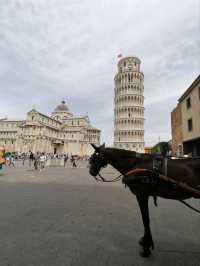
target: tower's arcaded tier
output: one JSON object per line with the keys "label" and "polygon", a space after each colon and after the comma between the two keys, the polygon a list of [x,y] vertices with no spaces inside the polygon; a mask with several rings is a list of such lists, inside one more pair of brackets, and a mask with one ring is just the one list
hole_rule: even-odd
{"label": "tower's arcaded tier", "polygon": [[140,70],[140,65],[141,61],[135,57],[126,57],[121,59],[118,63],[118,72],[115,77],[114,108],[114,147],[119,148],[140,152],[144,152],[144,88],[143,83],[144,79],[144,75]]}

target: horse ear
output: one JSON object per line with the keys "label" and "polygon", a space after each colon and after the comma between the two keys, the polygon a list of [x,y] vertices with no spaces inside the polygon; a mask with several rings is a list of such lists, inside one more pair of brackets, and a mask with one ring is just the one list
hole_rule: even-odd
{"label": "horse ear", "polygon": [[96,148],[97,148],[95,144],[91,143],[90,143],[92,147],[96,150]]}
{"label": "horse ear", "polygon": [[98,148],[95,144],[91,143],[92,148],[93,147],[96,152],[100,151],[99,150],[99,146]]}
{"label": "horse ear", "polygon": [[105,143],[104,143],[99,147],[102,148],[104,149],[105,147]]}

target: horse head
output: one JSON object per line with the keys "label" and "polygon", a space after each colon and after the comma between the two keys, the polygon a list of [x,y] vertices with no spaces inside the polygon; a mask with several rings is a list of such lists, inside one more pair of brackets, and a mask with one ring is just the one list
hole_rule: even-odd
{"label": "horse head", "polygon": [[94,153],[91,156],[89,160],[89,173],[93,176],[97,176],[102,168],[107,166],[107,160],[106,160],[103,152],[105,149],[105,144],[104,144],[100,146],[99,147],[94,144],[91,144],[94,149]]}

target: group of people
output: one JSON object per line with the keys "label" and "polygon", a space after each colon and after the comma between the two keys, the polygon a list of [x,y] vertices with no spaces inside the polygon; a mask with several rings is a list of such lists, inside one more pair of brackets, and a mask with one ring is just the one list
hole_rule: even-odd
{"label": "group of people", "polygon": [[[46,165],[51,165],[52,163],[55,164],[57,160],[58,165],[66,167],[68,165],[68,161],[70,163],[71,167],[76,168],[77,166],[77,162],[83,161],[87,161],[88,159],[89,158],[85,156],[83,157],[77,155],[59,154],[48,153],[40,152],[32,153],[34,152],[30,151],[26,153],[20,153],[7,155],[6,158],[6,165],[9,166],[13,166],[14,168],[16,161],[18,166],[19,162],[21,162],[23,166],[28,165],[31,169],[32,167],[36,170],[40,170],[44,169]],[[55,162],[51,162],[52,159]]]}
{"label": "group of people", "polygon": [[[38,153],[34,154],[31,152],[30,151],[29,158],[29,167],[32,167],[32,165],[34,166],[35,170],[40,170],[40,171],[45,168],[45,164],[47,160],[47,156],[43,153]],[[24,166],[24,162],[23,160],[23,164]]]}
{"label": "group of people", "polygon": [[6,161],[5,161],[7,166],[11,166],[15,167],[15,159],[14,155],[9,154],[9,155],[6,156]]}
{"label": "group of people", "polygon": [[[52,155],[52,154],[39,153],[33,154],[30,150],[29,159],[29,167],[31,167],[33,163],[35,169],[38,170],[38,169],[41,170],[45,168],[46,163],[48,159],[62,159],[64,162],[64,167],[66,167],[67,163],[67,162],[69,158],[68,154],[59,155],[57,154]],[[77,167],[76,158],[76,156],[72,155],[71,154],[70,161],[71,163],[73,168]]]}

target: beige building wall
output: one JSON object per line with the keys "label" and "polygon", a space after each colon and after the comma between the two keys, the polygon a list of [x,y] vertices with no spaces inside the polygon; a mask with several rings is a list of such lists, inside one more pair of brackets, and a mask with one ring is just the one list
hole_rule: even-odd
{"label": "beige building wall", "polygon": [[[181,108],[183,120],[182,127],[183,137],[183,141],[185,141],[193,139],[200,137],[200,81],[181,103]],[[192,119],[192,129],[190,132],[188,129],[188,120],[191,119]],[[191,105],[188,109],[187,105],[187,101],[190,101]]]}
{"label": "beige building wall", "polygon": [[177,146],[182,147],[182,154],[186,155],[184,154],[195,156],[200,156],[200,74],[193,82],[180,98],[178,101],[178,105],[172,114],[172,118],[171,122],[172,126],[172,147],[174,150],[174,154],[177,155]]}

